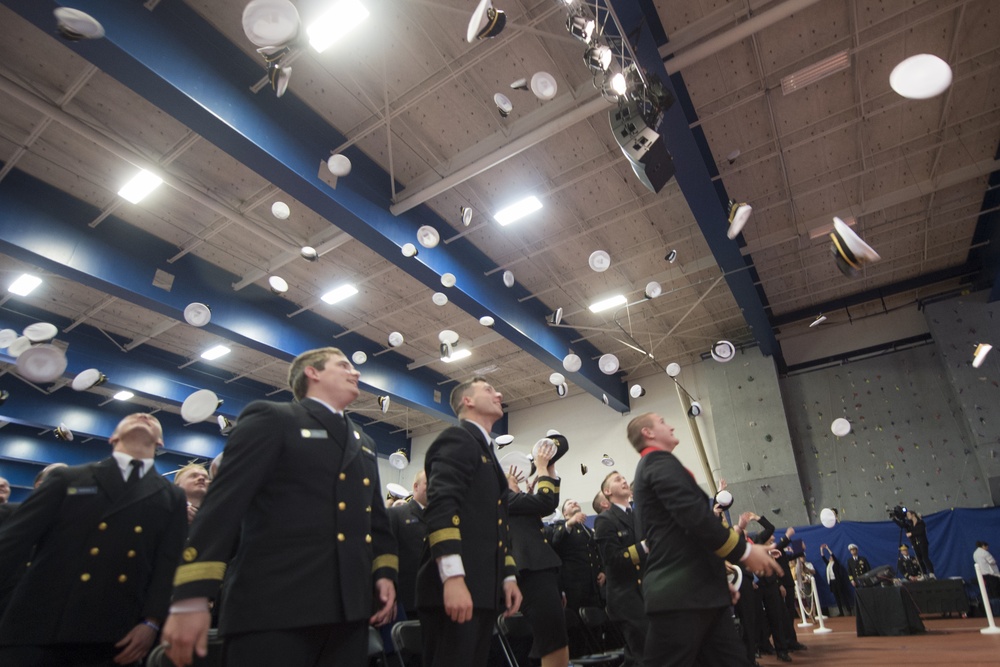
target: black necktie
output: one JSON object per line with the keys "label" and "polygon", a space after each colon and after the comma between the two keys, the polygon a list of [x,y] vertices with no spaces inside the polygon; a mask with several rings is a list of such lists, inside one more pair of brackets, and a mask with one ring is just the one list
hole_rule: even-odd
{"label": "black necktie", "polygon": [[626,508],[626,515],[630,517],[632,516],[633,512],[633,511],[631,507],[627,507],[629,508]]}
{"label": "black necktie", "polygon": [[138,484],[141,476],[141,470],[143,466],[143,462],[138,459],[133,459],[130,463],[131,468],[128,476],[126,480],[126,487],[131,487]]}

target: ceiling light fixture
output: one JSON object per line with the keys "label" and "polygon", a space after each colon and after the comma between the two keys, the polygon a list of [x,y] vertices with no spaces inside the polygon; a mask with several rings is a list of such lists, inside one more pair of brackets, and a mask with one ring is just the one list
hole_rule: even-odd
{"label": "ceiling light fixture", "polygon": [[222,357],[231,352],[229,347],[220,344],[213,347],[200,354],[201,358],[211,361]]}
{"label": "ceiling light fixture", "polygon": [[352,285],[348,284],[344,284],[322,295],[321,300],[328,304],[334,304],[358,293],[358,289]]}
{"label": "ceiling light fixture", "polygon": [[584,60],[588,67],[595,72],[602,72],[607,71],[611,64],[613,57],[613,52],[609,46],[601,44],[596,46],[590,47],[585,51]]}
{"label": "ceiling light fixture", "polygon": [[510,224],[529,214],[541,209],[543,205],[538,198],[534,196],[529,196],[501,210],[494,214],[494,218],[502,227]]}
{"label": "ceiling light fixture", "polygon": [[33,275],[25,273],[19,277],[8,287],[8,291],[19,296],[27,296],[42,283],[42,279]]}
{"label": "ceiling light fixture", "polygon": [[163,183],[162,178],[142,168],[139,173],[130,180],[118,191],[118,195],[130,202],[136,205],[160,185]]}
{"label": "ceiling light fixture", "polygon": [[125,401],[129,400],[134,397],[134,393],[130,391],[126,390],[121,390],[113,395],[114,400]]}
{"label": "ceiling light fixture", "polygon": [[594,34],[596,27],[596,22],[593,18],[580,14],[572,14],[567,17],[566,26],[568,31],[575,37],[588,44],[590,43]]}
{"label": "ceiling light fixture", "polygon": [[626,76],[621,72],[616,72],[609,78],[609,86],[612,92],[620,96],[625,94],[628,90]]}
{"label": "ceiling light fixture", "polygon": [[442,361],[449,363],[470,357],[472,352],[466,348],[465,348],[452,351],[448,357],[442,357]]}
{"label": "ceiling light fixture", "polygon": [[310,45],[319,53],[323,52],[339,39],[349,32],[369,16],[369,11],[357,0],[336,0],[329,9],[307,27],[307,31]]}
{"label": "ceiling light fixture", "polygon": [[782,93],[786,95],[850,67],[850,58],[848,50],[844,50],[786,76],[781,79]]}
{"label": "ceiling light fixture", "polygon": [[627,298],[623,295],[617,295],[600,301],[596,302],[589,306],[589,310],[593,313],[598,313],[617,306],[623,305],[628,303]]}

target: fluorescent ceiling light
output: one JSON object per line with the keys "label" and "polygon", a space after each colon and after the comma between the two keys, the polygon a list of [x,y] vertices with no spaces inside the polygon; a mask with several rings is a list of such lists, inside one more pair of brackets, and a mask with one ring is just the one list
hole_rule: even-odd
{"label": "fluorescent ceiling light", "polygon": [[122,390],[113,395],[114,399],[122,401],[127,401],[134,397],[134,393],[130,391],[126,390]]}
{"label": "fluorescent ceiling light", "polygon": [[202,358],[208,360],[215,360],[229,353],[231,349],[223,345],[217,345],[200,354]]}
{"label": "fluorescent ceiling light", "polygon": [[369,11],[357,0],[336,0],[329,9],[307,27],[307,32],[310,44],[317,52],[322,53],[335,42],[349,32],[369,16]]}
{"label": "fluorescent ceiling light", "polygon": [[617,295],[612,297],[599,301],[589,306],[589,310],[594,313],[601,312],[617,306],[624,305],[627,303],[627,298],[623,295]]}
{"label": "fluorescent ceiling light", "polygon": [[841,71],[848,69],[850,65],[849,50],[844,50],[786,76],[781,79],[782,93],[786,95]]}
{"label": "fluorescent ceiling light", "polygon": [[542,208],[542,203],[534,196],[529,196],[501,210],[494,215],[494,219],[502,226],[508,225],[525,216]]}
{"label": "fluorescent ceiling light", "polygon": [[27,296],[43,282],[40,278],[30,274],[21,274],[8,288],[9,292],[21,296]]}
{"label": "fluorescent ceiling light", "polygon": [[441,360],[448,363],[467,358],[471,356],[471,351],[466,348],[455,350],[447,357],[442,357]]}
{"label": "fluorescent ceiling light", "polygon": [[129,181],[118,191],[118,195],[132,203],[137,204],[159,186],[163,182],[160,177],[144,169],[143,169]]}
{"label": "fluorescent ceiling light", "polygon": [[321,300],[329,304],[334,304],[358,293],[358,290],[352,285],[348,284],[344,284],[322,295]]}

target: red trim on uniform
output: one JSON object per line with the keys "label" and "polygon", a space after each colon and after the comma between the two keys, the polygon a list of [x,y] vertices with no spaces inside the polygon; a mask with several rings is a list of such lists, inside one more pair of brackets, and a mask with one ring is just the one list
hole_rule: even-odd
{"label": "red trim on uniform", "polygon": [[640,457],[644,457],[649,454],[658,451],[664,451],[659,448],[653,446],[649,446],[640,451]]}

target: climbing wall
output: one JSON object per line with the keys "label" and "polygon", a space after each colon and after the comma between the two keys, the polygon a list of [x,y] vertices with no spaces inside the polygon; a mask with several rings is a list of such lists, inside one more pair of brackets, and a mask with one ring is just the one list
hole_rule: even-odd
{"label": "climbing wall", "polygon": [[[843,520],[885,520],[887,508],[900,504],[925,513],[953,507],[979,507],[989,502],[988,490],[977,459],[970,445],[962,414],[936,344],[928,345],[788,377],[780,381],[795,455],[811,522],[816,523],[822,507],[836,508]],[[849,420],[853,429],[846,437],[837,437],[831,431],[831,422],[840,416]]]}
{"label": "climbing wall", "polygon": [[801,525],[808,522],[788,427],[780,395],[777,375],[773,360],[762,356],[757,348],[739,352],[729,363],[704,362],[701,367],[711,403],[712,418],[720,468],[719,476],[726,480],[735,500],[734,513],[750,510],[766,516],[777,525]]}
{"label": "climbing wall", "polygon": [[947,376],[961,409],[971,451],[986,477],[991,493],[991,504],[1000,503],[1000,352],[992,350],[980,368],[973,368],[972,361],[977,343],[989,342],[1000,347],[1000,306],[986,302],[987,291],[928,305],[924,313],[942,358]]}

